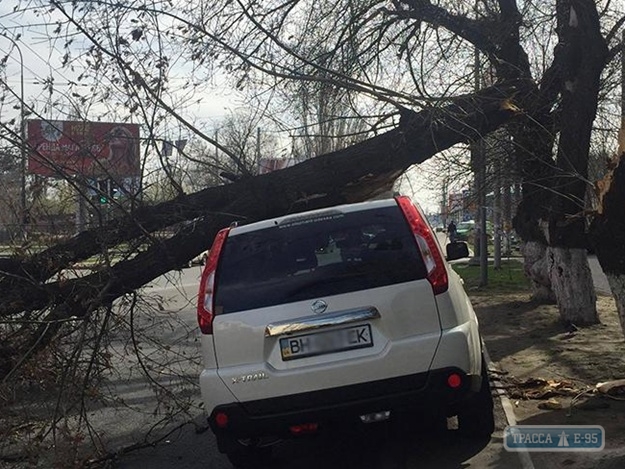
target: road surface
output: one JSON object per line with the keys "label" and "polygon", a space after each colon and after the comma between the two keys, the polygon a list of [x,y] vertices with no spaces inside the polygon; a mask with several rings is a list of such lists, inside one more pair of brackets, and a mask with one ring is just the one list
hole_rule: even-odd
{"label": "road surface", "polygon": [[[434,435],[418,427],[418,421],[410,431],[387,424],[375,424],[354,435],[340,434],[322,436],[310,439],[285,442],[275,448],[275,463],[271,467],[281,468],[292,467],[300,469],[315,468],[333,469],[356,468],[371,469],[394,468],[427,468],[504,467],[508,469],[522,468],[517,454],[505,452],[502,445],[501,433],[507,422],[498,399],[496,405],[497,432],[490,441],[479,441],[460,438],[453,429]],[[158,469],[172,468],[181,469],[218,469],[231,467],[226,458],[217,451],[215,440],[210,430],[204,431],[205,418],[200,409],[194,407],[190,414],[199,426],[187,425],[169,435],[165,440],[155,447],[136,450],[116,458],[113,465],[117,469],[143,468]],[[174,283],[162,277],[156,280],[148,289],[152,296],[161,297],[165,305],[193,331],[190,335],[182,328],[167,329],[163,339],[178,347],[184,345],[188,354],[193,353],[196,342],[195,294],[201,268],[194,266],[183,271],[180,276],[174,275]],[[121,378],[117,386],[122,398],[133,403],[134,411],[122,410],[116,419],[117,423],[108,433],[117,447],[132,444],[131,440],[159,419],[151,415],[156,402],[150,390],[138,374],[127,383]],[[194,365],[180,368],[196,383],[200,367],[197,361]],[[199,404],[199,391],[191,386],[186,388],[194,405]]]}
{"label": "road surface", "polygon": [[[532,464],[515,453],[506,452],[502,445],[502,431],[508,423],[499,399],[495,399],[497,431],[489,441],[474,441],[461,438],[452,430],[434,435],[415,429],[409,432],[385,424],[367,427],[357,435],[333,435],[282,443],[275,449],[275,463],[271,467],[282,468],[291,467],[300,469],[315,468],[333,469],[356,468],[370,469],[395,468],[479,468],[532,469]],[[171,468],[182,469],[207,468],[218,469],[231,467],[226,458],[217,451],[215,439],[205,425],[205,417],[199,407],[199,392],[196,385],[201,364],[197,359],[198,347],[195,308],[196,293],[201,267],[194,266],[172,276],[159,278],[148,287],[151,296],[161,298],[164,306],[163,313],[174,314],[183,327],[165,328],[161,341],[173,347],[182,348],[192,360],[182,361],[178,370],[189,379],[182,387],[176,382],[177,389],[186,392],[186,396],[193,405],[186,419],[193,418],[197,425],[188,424],[170,434],[159,445],[130,452],[115,459],[113,466],[118,469],[142,468],[159,469]],[[133,411],[122,410],[112,421],[110,413],[105,413],[115,428],[109,431],[110,441],[118,448],[128,445],[159,419],[151,414],[156,404],[153,393],[141,375],[134,375],[128,382],[121,379],[117,386],[122,398],[132,403]],[[595,257],[590,256],[589,261],[598,290],[609,294],[609,287]],[[443,247],[445,242],[443,232],[440,240]],[[539,456],[536,467],[541,466]]]}

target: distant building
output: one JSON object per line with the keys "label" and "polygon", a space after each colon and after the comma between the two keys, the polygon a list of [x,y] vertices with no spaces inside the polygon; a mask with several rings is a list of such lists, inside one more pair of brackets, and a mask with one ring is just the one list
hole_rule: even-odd
{"label": "distant building", "polygon": [[295,160],[292,158],[262,158],[259,160],[258,173],[260,175],[279,170],[295,165]]}

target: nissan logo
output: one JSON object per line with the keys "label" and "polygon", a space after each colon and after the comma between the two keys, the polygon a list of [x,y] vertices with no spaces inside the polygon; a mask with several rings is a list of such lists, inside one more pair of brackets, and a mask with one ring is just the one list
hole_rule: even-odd
{"label": "nissan logo", "polygon": [[320,314],[326,311],[327,307],[328,306],[326,302],[322,300],[317,300],[312,303],[311,308],[314,314]]}

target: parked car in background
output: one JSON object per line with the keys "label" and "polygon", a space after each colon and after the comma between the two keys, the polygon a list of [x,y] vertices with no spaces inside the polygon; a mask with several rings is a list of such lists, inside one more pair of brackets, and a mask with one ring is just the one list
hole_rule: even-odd
{"label": "parked car in background", "polygon": [[[337,427],[371,425],[396,418],[409,419],[413,425],[445,425],[447,416],[458,415],[458,431],[473,438],[489,435],[494,431],[493,406],[476,317],[458,276],[448,265],[437,240],[421,209],[405,196],[389,199],[341,206],[295,214],[221,230],[215,238],[199,285],[198,312],[204,367],[200,377],[201,393],[219,448],[236,467],[261,467],[271,454],[273,444],[282,439],[317,434]],[[447,253],[449,260],[468,255],[466,243],[454,243]]]}
{"label": "parked car in background", "polygon": [[[477,230],[476,220],[466,220],[468,221],[463,221],[457,224],[457,235],[456,239],[459,241],[464,241],[470,244],[474,243],[475,237]],[[489,240],[492,240],[494,236],[494,228],[492,222],[486,220],[486,231]]]}
{"label": "parked car in background", "polygon": [[457,239],[463,241],[469,241],[474,236],[475,228],[475,220],[467,220],[469,221],[464,221],[457,224],[456,230],[457,234]]}

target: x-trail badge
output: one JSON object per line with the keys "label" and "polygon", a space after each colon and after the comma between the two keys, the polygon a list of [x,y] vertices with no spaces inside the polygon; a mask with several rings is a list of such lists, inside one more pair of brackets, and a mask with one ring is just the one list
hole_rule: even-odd
{"label": "x-trail badge", "polygon": [[311,308],[314,314],[320,314],[326,311],[327,307],[328,306],[326,302],[322,300],[317,300],[312,303]]}

